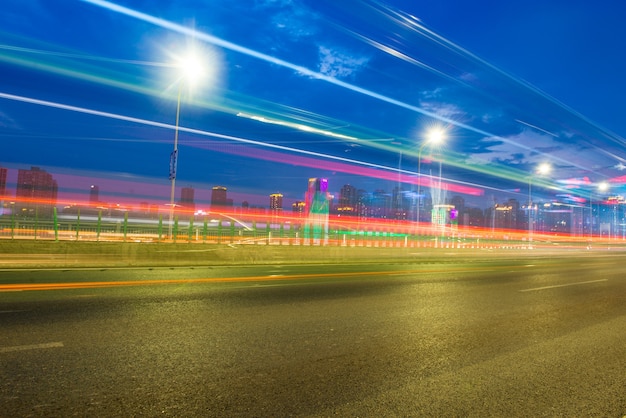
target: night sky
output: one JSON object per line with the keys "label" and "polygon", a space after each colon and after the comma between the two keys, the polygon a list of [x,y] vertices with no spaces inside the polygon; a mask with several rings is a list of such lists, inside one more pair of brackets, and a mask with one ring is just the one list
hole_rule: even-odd
{"label": "night sky", "polygon": [[[9,168],[9,192],[13,193],[17,169],[38,166],[56,176],[60,199],[70,202],[88,198],[90,184],[98,184],[102,200],[152,201],[166,203],[169,198],[169,158],[173,148],[177,101],[180,91],[179,152],[176,188],[194,186],[199,205],[209,200],[212,186],[226,186],[235,203],[268,204],[270,193],[283,192],[286,204],[303,199],[309,177],[326,177],[334,195],[346,182],[367,191],[416,188],[419,149],[423,186],[439,174],[439,161],[448,197],[461,194],[469,204],[481,207],[511,198],[526,200],[529,180],[540,199],[570,201],[593,194],[600,182],[610,182],[609,194],[624,194],[626,160],[624,107],[626,63],[626,3],[612,0],[530,0],[522,2],[443,0],[439,1],[313,0],[118,0],[2,0],[0,24],[0,166]],[[182,77],[181,63],[192,49],[204,68],[198,81]],[[432,127],[446,130],[443,145],[423,145]],[[539,176],[537,166],[548,162],[552,172]]]}

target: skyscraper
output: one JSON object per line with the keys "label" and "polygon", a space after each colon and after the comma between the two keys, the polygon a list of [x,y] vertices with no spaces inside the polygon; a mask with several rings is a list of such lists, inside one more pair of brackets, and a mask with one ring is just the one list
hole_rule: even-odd
{"label": "skyscraper", "polygon": [[310,178],[307,191],[305,197],[306,216],[307,220],[304,231],[305,237],[312,239],[314,244],[326,244],[328,237],[328,230],[329,210],[330,196],[328,192],[328,180],[323,178]]}
{"label": "skyscraper", "polygon": [[7,176],[8,170],[5,168],[0,167],[0,214],[1,216],[4,212],[4,200],[7,198],[6,187]]}
{"label": "skyscraper", "polygon": [[274,193],[270,195],[270,210],[272,214],[279,214],[282,212],[283,208],[283,195],[279,193]]}
{"label": "skyscraper", "polygon": [[337,208],[337,212],[341,214],[351,215],[355,214],[356,210],[357,202],[357,189],[351,185],[347,184],[342,187],[340,191],[338,204]]}
{"label": "skyscraper", "polygon": [[99,187],[96,185],[91,185],[90,188],[89,201],[90,205],[97,205],[99,201]]}
{"label": "skyscraper", "polygon": [[211,194],[211,209],[217,209],[221,207],[224,207],[228,205],[227,192],[227,188],[222,186],[213,186]]}
{"label": "skyscraper", "polygon": [[7,176],[8,170],[5,168],[0,167],[0,198],[6,196],[6,186]]}
{"label": "skyscraper", "polygon": [[194,202],[195,190],[191,187],[185,187],[181,189],[181,195],[180,199],[178,203],[182,208],[183,211],[189,214],[193,214],[195,211],[195,200]]}
{"label": "skyscraper", "polygon": [[58,186],[52,175],[43,170],[38,167],[31,167],[30,171],[22,169],[18,170],[18,175],[16,191],[16,213],[25,217],[33,217],[37,216],[43,218],[51,216],[55,205],[56,206]]}
{"label": "skyscraper", "polygon": [[305,214],[306,205],[305,202],[301,201],[297,201],[292,204],[292,212],[300,217],[304,216]]}

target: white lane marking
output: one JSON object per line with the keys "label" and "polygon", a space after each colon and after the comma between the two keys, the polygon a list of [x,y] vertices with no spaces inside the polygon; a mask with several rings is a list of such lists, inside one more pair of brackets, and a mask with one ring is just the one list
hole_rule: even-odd
{"label": "white lane marking", "polygon": [[602,282],[608,281],[608,279],[601,279],[597,280],[587,281],[581,282],[571,283],[559,285],[546,286],[542,287],[528,289],[520,290],[520,292],[526,292],[544,290],[563,287],[573,286],[587,284]]}
{"label": "white lane marking", "polygon": [[64,347],[64,344],[61,342],[53,342],[49,343],[45,343],[29,345],[14,346],[4,347],[0,347],[0,353],[5,353],[9,352],[22,351],[38,349],[55,348],[60,347]]}

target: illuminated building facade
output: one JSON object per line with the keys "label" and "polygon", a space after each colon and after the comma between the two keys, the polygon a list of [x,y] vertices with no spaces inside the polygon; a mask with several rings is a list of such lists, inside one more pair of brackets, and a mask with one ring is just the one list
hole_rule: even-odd
{"label": "illuminated building facade", "polygon": [[391,218],[399,220],[407,220],[410,212],[411,202],[408,196],[411,194],[408,191],[399,186],[398,186],[393,189],[391,207],[392,205],[392,213],[390,214]]}
{"label": "illuminated building facade", "polygon": [[222,186],[213,186],[211,194],[211,208],[214,209],[222,208],[232,206],[232,199],[227,199],[227,188]]}
{"label": "illuminated building facade", "polygon": [[432,210],[431,221],[433,225],[446,226],[454,226],[458,225],[458,213],[453,205],[448,205],[442,204],[440,205],[434,205]]}
{"label": "illuminated building facade", "polygon": [[503,229],[514,229],[519,228],[518,219],[520,211],[520,203],[515,199],[509,199],[505,204],[495,204],[492,210],[491,223],[492,227]]}
{"label": "illuminated building facade", "polygon": [[292,211],[293,213],[299,215],[297,216],[303,217],[305,214],[306,207],[306,203],[303,201],[297,201],[292,204]]}
{"label": "illuminated building facade", "polygon": [[270,210],[272,214],[279,214],[282,212],[283,208],[283,195],[279,193],[274,193],[270,195]]}
{"label": "illuminated building facade", "polygon": [[306,222],[304,232],[304,236],[313,240],[313,244],[318,244],[327,243],[328,237],[329,206],[330,202],[330,195],[328,192],[328,180],[323,178],[309,178],[308,187],[305,196],[305,200]]}
{"label": "illuminated building facade", "polygon": [[358,197],[356,188],[349,184],[347,184],[342,187],[340,191],[338,204],[336,208],[337,213],[342,214],[348,215],[352,215],[356,214]]}
{"label": "illuminated building facade", "polygon": [[37,217],[42,218],[51,217],[53,213],[53,209],[56,204],[57,198],[58,186],[56,181],[51,174],[37,167],[31,167],[30,170],[19,169],[16,190],[16,214],[25,217]]}

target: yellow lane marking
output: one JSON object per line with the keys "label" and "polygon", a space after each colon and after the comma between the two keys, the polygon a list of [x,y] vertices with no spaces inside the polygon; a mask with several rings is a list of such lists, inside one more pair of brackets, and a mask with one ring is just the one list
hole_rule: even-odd
{"label": "yellow lane marking", "polygon": [[206,283],[233,282],[267,281],[272,280],[298,280],[310,278],[348,277],[382,275],[398,275],[422,273],[420,274],[447,273],[469,271],[489,271],[496,268],[485,269],[485,267],[479,267],[475,268],[443,269],[423,270],[425,269],[413,270],[377,271],[359,272],[327,273],[281,275],[272,275],[236,277],[179,279],[139,280],[117,281],[80,282],[68,283],[45,283],[13,284],[0,284],[0,292],[39,290],[52,290],[113,287],[183,284]]}

